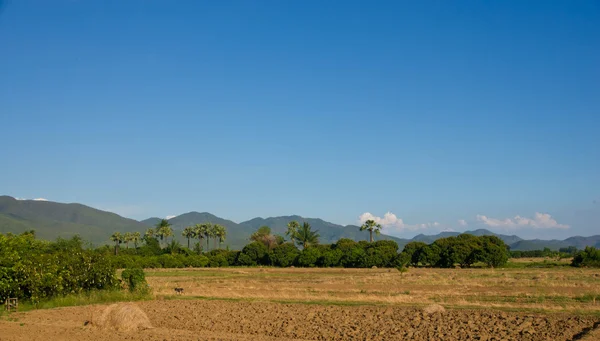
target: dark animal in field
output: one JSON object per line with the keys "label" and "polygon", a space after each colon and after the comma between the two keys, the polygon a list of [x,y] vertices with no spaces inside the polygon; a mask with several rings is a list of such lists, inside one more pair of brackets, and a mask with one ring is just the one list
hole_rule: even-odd
{"label": "dark animal in field", "polygon": [[181,288],[178,287],[174,288],[174,289],[176,293],[176,294],[180,295],[184,292],[184,288]]}

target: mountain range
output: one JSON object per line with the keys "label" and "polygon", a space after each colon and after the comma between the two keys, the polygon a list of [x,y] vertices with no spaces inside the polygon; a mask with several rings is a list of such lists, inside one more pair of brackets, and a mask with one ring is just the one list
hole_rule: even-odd
{"label": "mountain range", "polygon": [[[140,221],[122,217],[114,213],[100,210],[77,203],[66,204],[47,201],[27,200],[19,200],[9,196],[0,196],[0,233],[19,233],[29,230],[34,230],[39,238],[51,240],[61,237],[65,238],[77,234],[96,245],[108,243],[110,235],[115,231],[124,232],[144,231],[160,222],[161,218],[151,218]],[[295,220],[301,223],[308,222],[314,229],[319,231],[321,243],[332,243],[343,237],[356,240],[368,240],[368,233],[359,231],[359,226],[351,225],[344,226],[332,223],[316,218],[306,218],[296,215],[265,218],[256,218],[240,223],[218,217],[209,213],[190,212],[169,219],[178,240],[184,241],[181,232],[185,227],[208,222],[221,224],[226,227],[228,232],[226,245],[233,249],[241,249],[248,241],[249,235],[262,226],[269,226],[274,234],[284,235],[289,221]],[[548,248],[555,250],[563,247],[574,246],[581,249],[587,246],[600,247],[600,235],[586,237],[576,236],[561,240],[526,240],[514,235],[497,234],[485,229],[463,232],[478,235],[495,235],[502,239],[514,250],[530,250]],[[442,232],[435,235],[420,234],[411,239],[404,239],[383,234],[376,236],[378,240],[387,239],[396,241],[401,248],[410,241],[419,241],[430,243],[442,237],[457,236],[460,232]]]}

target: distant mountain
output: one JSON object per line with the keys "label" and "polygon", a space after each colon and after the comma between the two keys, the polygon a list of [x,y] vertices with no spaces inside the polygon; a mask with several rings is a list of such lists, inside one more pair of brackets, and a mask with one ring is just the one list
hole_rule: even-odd
{"label": "distant mountain", "polygon": [[[316,218],[306,218],[295,215],[291,216],[285,216],[265,218],[256,218],[239,224],[250,234],[262,226],[269,226],[274,234],[284,235],[287,230],[287,224],[291,221],[298,221],[301,225],[305,222],[309,223],[314,230],[318,230],[320,235],[320,239],[322,243],[332,243],[341,238],[347,238],[355,240],[369,240],[369,233],[365,231],[360,232],[359,227],[351,225],[345,226],[335,224]],[[376,237],[377,240],[395,240],[402,246],[406,244],[408,240],[382,234]]]}
{"label": "distant mountain", "polygon": [[[45,201],[20,200],[7,196],[0,196],[0,233],[20,233],[27,230],[35,230],[39,238],[53,240],[59,237],[68,237],[78,234],[85,240],[98,244],[108,243],[110,235],[114,232],[144,232],[147,228],[155,226],[161,218],[150,218],[140,222],[76,203],[68,204]],[[321,234],[321,243],[332,243],[341,238],[347,238],[355,240],[368,240],[368,232],[359,231],[359,227],[354,225],[341,226],[316,218],[306,218],[296,215],[265,218],[256,218],[240,223],[218,217],[209,213],[190,212],[170,219],[177,239],[184,242],[181,232],[185,227],[208,222],[221,224],[227,228],[228,234],[225,245],[233,249],[241,249],[249,240],[249,236],[260,227],[264,225],[269,226],[275,234],[285,235],[289,221],[307,222]],[[485,229],[464,232],[476,235],[496,235],[508,244],[512,250],[530,250],[548,248],[555,250],[563,247],[574,246],[580,249],[590,246],[600,247],[600,235],[586,237],[576,236],[561,240],[525,240],[517,236],[496,234]],[[411,239],[403,239],[383,234],[376,236],[376,240],[388,239],[396,241],[401,249],[409,242],[416,241],[430,243],[440,238],[459,235],[459,232],[442,232],[435,235],[420,234]]]}
{"label": "distant mountain", "polygon": [[137,221],[122,217],[114,213],[103,211],[79,204],[68,204],[46,201],[20,200],[7,196],[0,196],[0,233],[20,233],[27,230],[35,230],[38,238],[54,240],[58,237],[70,237],[77,234],[86,240],[101,244],[108,242],[110,235],[114,232],[143,231],[146,226]]}
{"label": "distant mountain", "polygon": [[[287,224],[294,219],[300,223],[308,222],[314,230],[318,230],[321,236],[319,240],[323,243],[331,243],[336,241],[341,238],[347,238],[357,240],[368,240],[368,232],[359,232],[359,227],[350,225],[346,226],[338,225],[324,221],[320,219],[306,218],[297,215],[266,218],[255,218],[238,224],[232,221],[215,216],[209,213],[189,212],[170,219],[169,221],[176,232],[175,234],[180,241],[184,241],[180,233],[185,227],[208,222],[224,225],[227,229],[228,233],[225,244],[233,249],[240,249],[249,242],[250,235],[262,226],[269,226],[274,234],[278,234],[284,236],[287,229]],[[381,235],[376,238],[377,240],[390,239],[397,241],[402,248],[408,241],[408,240],[398,238],[385,235]],[[154,226],[162,219],[158,218],[150,218],[140,222],[150,227]]]}

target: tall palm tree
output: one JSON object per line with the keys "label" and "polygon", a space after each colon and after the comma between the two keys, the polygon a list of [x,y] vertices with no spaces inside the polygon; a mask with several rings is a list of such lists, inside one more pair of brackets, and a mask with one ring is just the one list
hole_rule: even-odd
{"label": "tall palm tree", "polygon": [[205,235],[204,231],[206,227],[205,224],[196,224],[194,227],[194,232],[199,241],[199,252],[203,251],[202,250],[203,244],[203,240]]}
{"label": "tall palm tree", "polygon": [[123,240],[123,238],[120,232],[115,232],[110,236],[110,240],[114,242],[115,242],[115,255],[118,255],[118,252],[119,244],[121,244]]}
{"label": "tall palm tree", "polygon": [[287,224],[287,226],[288,228],[286,232],[286,235],[290,237],[291,240],[293,240],[297,232],[300,227],[299,223],[296,221],[292,221]]}
{"label": "tall palm tree", "polygon": [[301,246],[306,249],[308,246],[317,245],[319,242],[319,236],[318,231],[313,231],[309,223],[304,222],[302,226],[297,230],[293,238],[298,246]]}
{"label": "tall palm tree", "polygon": [[141,233],[137,231],[132,234],[132,240],[134,244],[134,246],[137,250],[138,244],[138,243],[141,239]]}
{"label": "tall palm tree", "polygon": [[123,241],[125,242],[126,246],[127,250],[130,242],[133,240],[133,236],[131,232],[125,232],[123,236]]}
{"label": "tall palm tree", "polygon": [[191,238],[195,238],[196,235],[194,227],[190,226],[188,227],[187,227],[183,230],[182,235],[183,236],[187,238],[188,246],[188,250],[190,247],[190,240]]}
{"label": "tall palm tree", "polygon": [[154,228],[148,228],[143,236],[147,239],[155,238],[156,232]]}
{"label": "tall palm tree", "polygon": [[171,225],[167,219],[163,219],[155,226],[156,230],[156,234],[160,239],[162,241],[173,235],[173,231],[171,227]]}
{"label": "tall palm tree", "polygon": [[371,244],[374,241],[373,236],[373,232],[375,232],[378,236],[380,233],[380,231],[382,227],[381,225],[377,223],[373,220],[368,220],[364,222],[360,228],[360,231],[368,230],[370,235],[370,240]]}
{"label": "tall palm tree", "polygon": [[221,225],[217,224],[214,225],[215,233],[215,240],[217,240],[218,238],[219,244],[225,243],[224,242],[226,239],[227,232],[225,227]]}
{"label": "tall palm tree", "polygon": [[205,251],[209,251],[209,241],[213,236],[214,231],[213,230],[213,224],[211,223],[204,223],[205,227],[203,228],[203,232],[206,239],[207,245],[207,250]]}

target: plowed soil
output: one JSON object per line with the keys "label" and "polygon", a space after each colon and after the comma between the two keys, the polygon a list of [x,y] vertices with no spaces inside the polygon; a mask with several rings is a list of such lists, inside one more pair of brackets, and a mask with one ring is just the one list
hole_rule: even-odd
{"label": "plowed soil", "polygon": [[195,300],[156,300],[136,303],[148,316],[154,328],[128,333],[88,326],[84,326],[84,322],[93,318],[93,311],[97,312],[99,307],[73,307],[14,314],[0,321],[0,340],[236,340],[448,340],[577,340],[597,334],[599,321],[596,317],[558,314],[543,315],[482,309],[474,310],[448,310],[442,313],[425,314],[422,309],[390,306],[354,306],[287,304],[267,302],[247,302]]}

